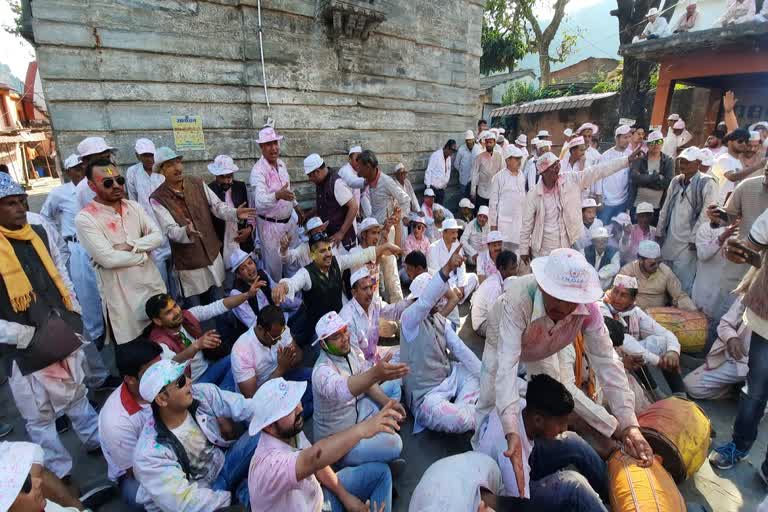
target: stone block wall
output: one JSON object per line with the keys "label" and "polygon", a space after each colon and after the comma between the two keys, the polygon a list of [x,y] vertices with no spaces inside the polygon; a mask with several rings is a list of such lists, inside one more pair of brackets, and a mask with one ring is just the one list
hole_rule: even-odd
{"label": "stone block wall", "polygon": [[64,155],[74,152],[77,143],[86,136],[99,134],[118,147],[121,164],[134,163],[133,144],[138,137],[150,137],[156,144],[173,146],[171,115],[200,114],[203,118],[206,150],[184,152],[187,169],[198,174],[205,173],[205,165],[221,152],[232,155],[241,170],[239,178],[244,180],[260,153],[254,138],[267,117],[274,118],[276,128],[287,137],[281,150],[300,195],[311,195],[301,168],[301,160],[311,152],[320,153],[332,167],[345,163],[347,148],[354,142],[376,151],[386,173],[400,160],[413,169],[412,181],[418,185],[429,154],[450,138],[461,139],[462,131],[475,127],[479,106],[479,71],[482,0],[369,0],[387,16],[364,40],[331,36],[331,29],[319,13],[320,0],[264,0],[261,4],[265,66],[271,109],[266,108],[258,32],[257,0],[32,0],[31,7],[32,26],[42,80],[60,153]]}

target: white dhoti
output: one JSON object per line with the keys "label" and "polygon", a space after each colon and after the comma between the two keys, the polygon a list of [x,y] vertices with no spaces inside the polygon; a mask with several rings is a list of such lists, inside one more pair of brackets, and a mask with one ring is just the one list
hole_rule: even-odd
{"label": "white dhoti", "polygon": [[733,385],[745,382],[746,376],[747,365],[728,359],[722,364],[715,368],[708,369],[706,364],[700,366],[686,376],[684,380],[687,392],[692,398],[699,399],[717,399],[722,398],[729,393]]}
{"label": "white dhoti", "polygon": [[277,282],[283,277],[282,272],[282,263],[280,255],[280,240],[284,235],[290,233],[293,237],[297,225],[293,218],[284,223],[276,222],[271,222],[259,217],[257,220],[257,228],[261,246],[261,255],[264,269],[273,281]]}
{"label": "white dhoti", "polygon": [[72,458],[62,443],[56,430],[55,421],[57,417],[65,414],[70,418],[74,430],[87,450],[97,449],[100,445],[98,433],[98,415],[87,400],[83,366],[85,357],[82,350],[78,350],[61,362],[25,376],[20,371],[17,364],[13,362],[9,384],[16,406],[26,423],[26,430],[31,440],[41,446],[45,453],[45,466],[60,478],[69,475],[72,469]]}
{"label": "white dhoti", "polygon": [[[455,363],[448,377],[439,385],[426,394],[414,413],[417,425],[437,432],[464,433],[475,429],[475,407],[479,394],[480,385],[477,373],[471,371],[461,363]],[[419,429],[415,428],[414,433]]]}

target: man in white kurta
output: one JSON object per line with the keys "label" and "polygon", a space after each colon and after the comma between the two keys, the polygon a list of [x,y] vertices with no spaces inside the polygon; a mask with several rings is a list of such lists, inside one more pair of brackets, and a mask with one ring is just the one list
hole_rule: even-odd
{"label": "man in white kurta", "polygon": [[[283,271],[279,250],[281,238],[286,234],[295,232],[296,223],[292,218],[293,209],[299,209],[294,194],[291,190],[290,179],[285,163],[279,158],[280,152],[279,142],[284,137],[277,134],[273,128],[267,127],[260,130],[258,142],[262,155],[251,171],[249,181],[249,204],[258,213],[257,226],[261,247],[262,260],[266,271],[274,281],[280,281]],[[302,221],[301,214],[298,221]]]}
{"label": "man in white kurta", "polygon": [[[111,331],[107,331],[108,338],[113,338],[117,344],[126,343],[138,337],[150,322],[145,313],[145,301],[153,295],[167,292],[162,278],[149,253],[161,245],[163,239],[160,229],[138,204],[123,198],[123,190],[118,178],[122,179],[116,166],[96,166],[87,180],[98,196],[78,214],[75,221],[79,241],[94,261],[104,302],[104,314]],[[106,188],[105,181],[110,178],[114,181],[111,188]]]}
{"label": "man in white kurta", "polygon": [[480,134],[480,142],[485,146],[485,151],[477,155],[473,164],[472,173],[470,195],[473,203],[478,206],[488,205],[491,191],[490,188],[493,177],[504,168],[504,162],[501,152],[496,147],[496,142],[494,134],[489,131]]}
{"label": "man in white kurta", "polygon": [[437,202],[441,204],[444,203],[445,191],[449,183],[452,165],[452,158],[457,150],[456,142],[452,139],[446,143],[444,147],[433,152],[429,160],[427,168],[424,175],[424,183],[426,188],[432,188],[435,193]]}
{"label": "man in white kurta", "polygon": [[520,449],[519,415],[521,402],[517,376],[519,363],[537,361],[551,356],[574,341],[578,332],[583,332],[586,352],[603,387],[604,393],[619,424],[619,435],[635,457],[650,465],[652,458],[652,450],[640,432],[634,410],[634,398],[630,390],[623,367],[615,352],[597,303],[603,294],[597,273],[579,252],[570,249],[558,249],[546,257],[538,258],[532,262],[533,274],[517,278],[501,298],[503,302],[498,326],[489,325],[481,382],[481,393],[478,402],[478,423],[495,408],[501,420],[503,432],[513,456],[513,466],[520,468],[517,477],[521,478],[522,464]]}
{"label": "man in white kurta", "polygon": [[520,230],[525,200],[525,178],[521,170],[523,155],[522,151],[515,145],[510,145],[504,151],[505,169],[495,175],[491,183],[489,203],[489,222],[492,230],[499,230],[504,236],[505,243],[513,251],[518,249],[520,240]]}

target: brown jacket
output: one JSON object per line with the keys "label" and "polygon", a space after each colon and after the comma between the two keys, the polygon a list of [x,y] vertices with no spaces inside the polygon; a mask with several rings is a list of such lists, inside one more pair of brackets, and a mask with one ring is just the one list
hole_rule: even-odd
{"label": "brown jacket", "polygon": [[206,186],[200,178],[194,177],[184,177],[184,194],[176,192],[165,183],[159,186],[150,196],[168,210],[178,224],[184,226],[192,222],[195,229],[201,233],[201,237],[193,239],[192,243],[178,243],[170,240],[174,267],[178,270],[192,270],[209,266],[214,262],[221,250],[221,242],[216,233],[213,223],[209,204],[204,190]]}

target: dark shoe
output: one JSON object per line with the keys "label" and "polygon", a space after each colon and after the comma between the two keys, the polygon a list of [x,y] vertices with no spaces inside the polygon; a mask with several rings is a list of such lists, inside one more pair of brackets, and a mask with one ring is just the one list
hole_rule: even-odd
{"label": "dark shoe", "polygon": [[3,438],[10,434],[13,430],[14,429],[12,425],[4,423],[0,423],[0,438]]}
{"label": "dark shoe", "polygon": [[761,466],[759,469],[759,475],[764,483],[764,484],[768,486],[768,458]]}
{"label": "dark shoe", "polygon": [[123,380],[119,377],[110,375],[104,381],[104,382],[99,385],[95,388],[95,391],[114,390],[122,384]]}
{"label": "dark shoe", "polygon": [[406,460],[402,458],[398,458],[393,460],[388,463],[393,481],[404,472],[406,467]]}
{"label": "dark shoe", "polygon": [[62,416],[56,419],[56,429],[58,434],[62,434],[66,432],[70,429],[71,422],[67,416]]}
{"label": "dark shoe", "polygon": [[79,499],[80,501],[86,509],[95,510],[110,501],[117,493],[117,488],[114,484],[107,482],[98,482],[91,488],[86,491]]}
{"label": "dark shoe", "polygon": [[733,466],[747,457],[748,452],[739,450],[733,441],[732,441],[717,448],[716,447],[709,457],[710,464],[717,469],[726,470],[732,468]]}
{"label": "dark shoe", "polygon": [[101,455],[102,455],[102,450],[100,446],[97,446],[97,447],[87,450],[87,454],[92,456]]}

